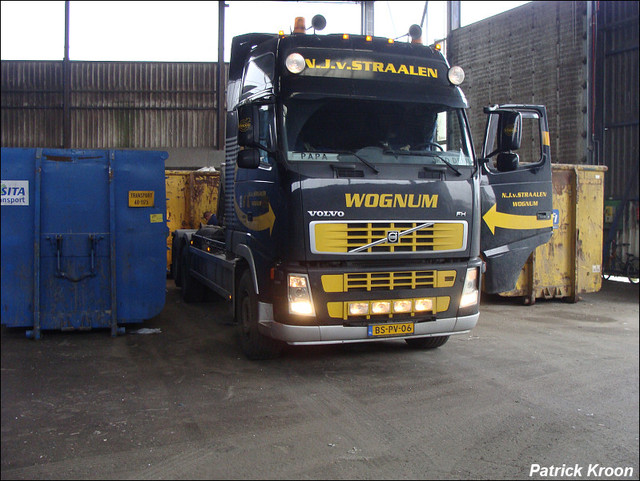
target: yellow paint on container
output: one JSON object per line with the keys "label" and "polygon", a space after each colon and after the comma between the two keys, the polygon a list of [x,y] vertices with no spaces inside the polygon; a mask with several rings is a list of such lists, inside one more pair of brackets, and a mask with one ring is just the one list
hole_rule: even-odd
{"label": "yellow paint on container", "polygon": [[[166,194],[167,224],[170,232],[180,229],[196,229],[206,222],[203,216],[206,210],[215,214],[217,210],[220,176],[219,172],[196,171],[186,170],[165,170]],[[171,264],[171,251],[172,235],[167,238],[167,269]]]}
{"label": "yellow paint on container", "polygon": [[601,289],[604,199],[604,175],[607,168],[602,166],[563,164],[553,164],[552,169],[553,197],[553,209],[557,217],[551,239],[547,244],[537,247],[528,260],[522,270],[514,290],[499,295],[509,297],[523,297],[526,304],[533,304],[537,298],[566,298],[573,303],[579,300],[579,294],[597,292]]}

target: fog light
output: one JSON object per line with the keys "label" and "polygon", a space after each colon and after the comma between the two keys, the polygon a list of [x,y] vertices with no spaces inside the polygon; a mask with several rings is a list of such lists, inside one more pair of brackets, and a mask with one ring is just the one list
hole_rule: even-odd
{"label": "fog light", "polygon": [[362,315],[367,315],[369,310],[369,306],[367,302],[359,302],[355,303],[349,303],[348,307],[349,315],[355,316]]}
{"label": "fog light", "polygon": [[476,304],[478,300],[478,292],[477,290],[475,291],[470,293],[464,294],[461,296],[460,306],[461,308],[470,306]]}
{"label": "fog light", "polygon": [[396,313],[407,313],[411,312],[412,302],[411,300],[397,300],[393,302],[393,312]]}
{"label": "fog light", "polygon": [[390,313],[391,307],[391,303],[388,301],[375,301],[377,302],[372,302],[371,307],[371,313],[374,314],[386,314]]}
{"label": "fog light", "polygon": [[313,310],[312,305],[307,301],[294,301],[289,304],[290,309],[290,313],[294,314],[303,315],[313,315]]}
{"label": "fog light", "polygon": [[468,307],[477,303],[479,299],[478,284],[478,268],[475,267],[467,269],[464,285],[460,301],[459,307],[461,308]]}
{"label": "fog light", "polygon": [[430,298],[421,298],[419,299],[415,299],[415,310],[416,312],[420,312],[431,311],[433,307],[433,300]]}

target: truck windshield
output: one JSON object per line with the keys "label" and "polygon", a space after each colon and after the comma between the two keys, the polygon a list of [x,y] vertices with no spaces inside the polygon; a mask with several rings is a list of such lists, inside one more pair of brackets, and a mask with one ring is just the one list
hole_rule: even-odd
{"label": "truck windshield", "polygon": [[284,103],[284,119],[288,161],[353,161],[348,154],[358,155],[370,163],[448,164],[456,166],[469,166],[473,164],[470,142],[461,109],[431,104],[393,102],[374,100],[326,98],[320,99],[297,99],[293,98]]}

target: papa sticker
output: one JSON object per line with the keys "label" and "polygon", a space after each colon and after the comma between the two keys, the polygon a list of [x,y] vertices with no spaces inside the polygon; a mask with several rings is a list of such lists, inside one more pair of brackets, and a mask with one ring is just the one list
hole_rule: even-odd
{"label": "papa sticker", "polygon": [[29,206],[29,181],[23,181],[1,180],[1,206]]}

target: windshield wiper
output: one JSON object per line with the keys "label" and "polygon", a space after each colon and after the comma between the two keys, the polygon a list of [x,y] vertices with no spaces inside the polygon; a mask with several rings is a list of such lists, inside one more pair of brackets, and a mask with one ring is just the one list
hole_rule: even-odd
{"label": "windshield wiper", "polygon": [[354,151],[348,150],[324,150],[323,148],[323,152],[331,153],[335,153],[339,155],[352,155],[372,170],[377,174],[379,174],[379,170],[369,162],[359,155]]}
{"label": "windshield wiper", "polygon": [[443,157],[435,153],[431,152],[422,151],[400,150],[393,150],[389,149],[384,151],[385,154],[406,155],[415,155],[420,156],[435,157],[441,161],[455,172],[457,176],[461,176],[463,174],[454,165]]}

